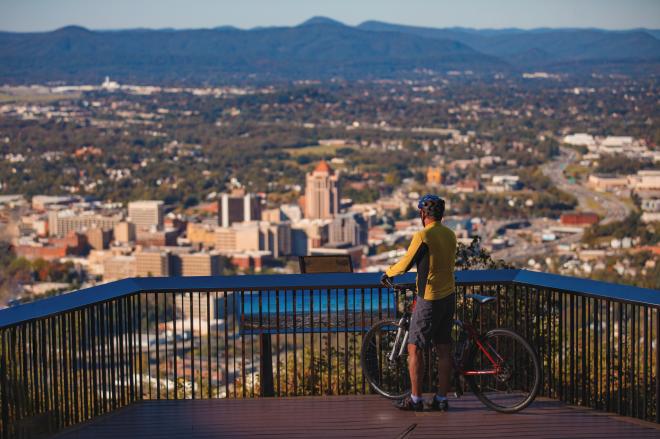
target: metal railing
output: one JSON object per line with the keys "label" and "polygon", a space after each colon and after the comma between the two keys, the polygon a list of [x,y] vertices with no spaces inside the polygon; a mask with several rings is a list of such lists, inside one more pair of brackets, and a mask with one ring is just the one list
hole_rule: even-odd
{"label": "metal railing", "polygon": [[[33,437],[69,426],[143,399],[239,398],[266,396],[362,394],[370,391],[360,372],[359,354],[362,336],[375,321],[397,315],[402,297],[378,285],[379,274],[311,274],[293,275],[128,279],[0,311],[0,392],[2,437]],[[498,296],[497,304],[481,313],[478,325],[483,329],[499,326],[517,330],[537,349],[543,364],[543,396],[660,423],[660,352],[658,348],[660,295],[657,291],[521,270],[458,271],[457,276],[457,312],[464,319],[473,311],[463,295],[471,292]],[[399,281],[412,282],[414,275],[405,275]]]}

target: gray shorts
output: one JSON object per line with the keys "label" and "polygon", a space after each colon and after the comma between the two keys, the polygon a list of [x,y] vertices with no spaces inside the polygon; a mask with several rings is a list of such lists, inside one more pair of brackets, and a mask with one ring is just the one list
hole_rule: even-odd
{"label": "gray shorts", "polygon": [[451,344],[451,332],[454,320],[455,304],[455,296],[453,293],[446,298],[430,301],[418,296],[416,305],[412,315],[409,332],[408,344],[413,344],[421,348],[425,348],[433,344]]}

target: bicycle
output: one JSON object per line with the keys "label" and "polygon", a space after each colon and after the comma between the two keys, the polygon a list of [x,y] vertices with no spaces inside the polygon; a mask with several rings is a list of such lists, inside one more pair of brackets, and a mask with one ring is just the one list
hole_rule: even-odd
{"label": "bicycle", "polygon": [[[492,329],[482,334],[474,327],[482,307],[495,302],[497,297],[466,293],[465,298],[473,301],[475,308],[471,323],[455,320],[452,345],[453,381],[457,398],[462,395],[465,381],[480,401],[489,408],[502,413],[514,413],[524,409],[533,402],[540,388],[541,372],[538,356],[528,342],[516,332],[503,328]],[[411,393],[407,362],[407,344],[410,321],[416,301],[415,290],[408,285],[390,283],[386,285],[404,296],[403,312],[399,320],[383,320],[374,324],[364,336],[361,352],[361,365],[365,378],[376,392],[389,399],[401,399]],[[406,297],[410,291],[415,298],[410,305]]]}

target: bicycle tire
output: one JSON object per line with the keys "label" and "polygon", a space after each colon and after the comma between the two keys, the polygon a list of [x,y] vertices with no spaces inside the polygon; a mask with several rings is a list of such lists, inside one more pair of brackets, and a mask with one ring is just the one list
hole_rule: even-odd
{"label": "bicycle tire", "polygon": [[[404,398],[411,393],[408,376],[407,361],[404,362],[406,366],[403,371],[404,376],[400,378],[399,382],[403,384],[400,391],[394,392],[385,388],[378,378],[379,371],[375,369],[374,365],[369,362],[371,353],[368,351],[371,346],[371,341],[374,340],[375,347],[375,337],[381,332],[381,328],[385,326],[392,326],[399,328],[399,321],[389,320],[383,320],[374,324],[364,336],[361,349],[360,362],[363,375],[373,390],[386,398],[395,400]],[[407,351],[404,350],[404,356],[407,360]],[[396,376],[399,372],[395,372]]]}
{"label": "bicycle tire", "polygon": [[[501,413],[515,413],[521,411],[532,403],[536,397],[539,391],[541,383],[541,373],[540,362],[537,354],[528,342],[521,336],[515,332],[507,329],[498,328],[490,331],[485,334],[482,340],[492,339],[497,336],[508,337],[514,340],[529,354],[532,361],[532,369],[534,373],[533,382],[527,397],[518,403],[511,406],[504,406],[495,402],[486,395],[479,387],[475,376],[465,376],[465,378],[476,397],[485,405],[491,409]],[[473,343],[467,362],[468,368],[472,366],[475,361],[475,357],[480,351],[477,346]],[[526,372],[530,372],[527,367]]]}

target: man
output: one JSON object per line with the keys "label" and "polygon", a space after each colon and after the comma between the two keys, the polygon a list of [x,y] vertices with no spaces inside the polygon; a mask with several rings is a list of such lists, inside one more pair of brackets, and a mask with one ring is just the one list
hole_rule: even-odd
{"label": "man", "polygon": [[450,385],[452,364],[451,359],[451,332],[455,307],[454,288],[455,288],[454,271],[456,247],[456,238],[454,233],[441,223],[445,209],[445,201],[435,195],[425,195],[419,200],[418,207],[424,229],[415,233],[405,256],[398,262],[390,267],[383,276],[383,281],[406,272],[415,264],[417,268],[417,301],[411,320],[408,343],[409,371],[412,387],[412,394],[395,404],[399,409],[420,411],[424,408],[422,389],[424,368],[423,359],[423,351],[432,343],[435,348],[438,360],[437,392],[431,404],[431,409],[445,411],[449,409],[446,395]]}

